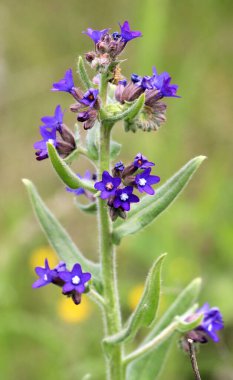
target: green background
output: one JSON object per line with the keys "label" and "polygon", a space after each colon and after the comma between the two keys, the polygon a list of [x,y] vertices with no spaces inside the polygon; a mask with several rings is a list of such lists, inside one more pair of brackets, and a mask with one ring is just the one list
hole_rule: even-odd
{"label": "green background", "polygon": [[[233,86],[232,65],[232,21],[233,3],[229,0],[176,0],[121,0],[110,2],[96,0],[80,1],[68,0],[16,1],[0,1],[0,43],[1,193],[0,228],[1,232],[0,279],[0,377],[5,380],[56,380],[81,379],[86,372],[92,372],[95,380],[104,379],[104,368],[100,343],[102,329],[100,312],[96,309],[83,324],[69,325],[59,319],[55,308],[60,295],[55,287],[32,291],[31,284],[35,278],[28,263],[32,250],[46,242],[33,216],[21,178],[25,177],[33,180],[46,201],[69,231],[79,246],[90,258],[97,259],[96,227],[94,217],[87,216],[72,208],[73,200],[53,173],[48,161],[37,162],[34,157],[33,143],[39,139],[38,127],[42,116],[52,114],[57,103],[67,109],[72,101],[67,94],[50,92],[51,84],[61,78],[68,67],[75,69],[76,56],[92,49],[92,40],[80,33],[87,28],[100,29],[111,26],[113,31],[118,30],[117,21],[129,20],[133,29],[142,31],[143,38],[130,42],[122,56],[128,60],[122,66],[124,75],[128,76],[133,72],[143,75],[151,75],[153,64],[159,72],[168,71],[179,86],[180,99],[168,99],[167,123],[156,133],[124,133],[120,123],[115,127],[114,138],[123,143],[121,159],[130,162],[137,152],[141,151],[156,164],[156,174],[164,181],[192,157],[203,153],[208,157],[178,201],[156,222],[140,234],[125,239],[119,250],[120,291],[124,317],[130,312],[126,296],[135,285],[142,283],[154,258],[164,251],[169,253],[163,272],[163,303],[167,306],[192,278],[201,276],[204,283],[200,303],[208,300],[211,305],[220,307],[226,324],[220,343],[202,346],[198,358],[203,380],[233,380],[231,348],[233,344],[232,251],[233,242],[232,223],[232,200],[233,196],[232,175],[232,90]],[[193,378],[188,358],[175,345],[160,380],[188,380]],[[74,167],[82,175],[88,165],[82,159]],[[65,120],[71,127],[75,120],[74,115],[67,112]]]}

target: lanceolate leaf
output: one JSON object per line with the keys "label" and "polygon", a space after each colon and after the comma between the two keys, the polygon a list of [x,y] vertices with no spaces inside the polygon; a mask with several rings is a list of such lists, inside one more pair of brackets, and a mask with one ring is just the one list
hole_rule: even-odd
{"label": "lanceolate leaf", "polygon": [[115,335],[105,339],[105,343],[114,344],[131,339],[135,336],[139,329],[143,326],[149,326],[155,319],[160,297],[161,273],[161,269],[163,261],[167,254],[163,254],[157,259],[149,272],[148,277],[147,277],[143,294],[135,310],[129,320],[125,329]]}
{"label": "lanceolate leaf", "polygon": [[92,87],[93,87],[93,84],[90,79],[87,73],[84,63],[83,58],[80,56],[79,56],[77,64],[77,72],[79,75],[85,89],[87,90]]}
{"label": "lanceolate leaf", "polygon": [[[168,354],[170,348],[172,344],[174,333],[169,338],[161,343],[154,351],[149,353],[138,359],[129,364],[127,370],[127,380],[155,380],[159,375],[163,367]],[[167,326],[173,321],[176,316],[184,314],[195,302],[199,293],[201,285],[201,279],[197,278],[189,284],[187,288],[185,288],[175,301],[163,316],[159,322],[158,322],[144,341],[143,344],[150,341],[152,339]]]}
{"label": "lanceolate leaf", "polygon": [[181,192],[189,181],[202,162],[206,158],[203,156],[198,156],[190,161],[183,167],[171,178],[162,186],[159,188],[154,196],[150,196],[148,195],[141,199],[141,201],[129,212],[126,221],[116,223],[113,233],[113,240],[115,244],[119,244],[120,240],[126,235],[133,234],[147,226],[167,208]]}
{"label": "lanceolate leaf", "polygon": [[69,187],[73,189],[82,188],[89,190],[91,192],[95,193],[96,191],[94,188],[93,184],[91,181],[80,179],[70,168],[65,162],[58,154],[56,150],[52,144],[51,143],[47,143],[48,153],[53,167],[61,180]]}
{"label": "lanceolate leaf", "polygon": [[76,263],[80,263],[84,270],[91,273],[94,281],[99,288],[100,280],[100,270],[99,265],[92,262],[86,259],[74,243],[71,238],[55,217],[47,207],[44,203],[39,194],[36,188],[32,182],[24,178],[23,182],[27,189],[32,205],[33,209],[38,220],[49,242],[54,249],[58,255],[60,259],[67,263],[68,266],[71,267]]}

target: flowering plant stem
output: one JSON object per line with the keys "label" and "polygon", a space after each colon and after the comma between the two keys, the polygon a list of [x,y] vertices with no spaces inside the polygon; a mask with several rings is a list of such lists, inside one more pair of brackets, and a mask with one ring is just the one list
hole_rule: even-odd
{"label": "flowering plant stem", "polygon": [[[117,333],[121,327],[121,319],[119,301],[117,283],[115,259],[115,252],[112,240],[112,223],[110,220],[106,203],[103,199],[99,198],[98,200],[99,234],[99,244],[103,283],[105,306],[103,310],[104,317],[105,331],[106,336]],[[110,162],[110,146],[111,126],[102,122],[100,126],[99,157],[99,173],[101,173],[105,170],[109,170]],[[122,345],[117,345],[112,348],[111,353],[105,353],[107,368],[107,373],[109,380],[122,380]],[[107,81],[106,76],[102,75],[101,82],[102,100],[106,99]]]}

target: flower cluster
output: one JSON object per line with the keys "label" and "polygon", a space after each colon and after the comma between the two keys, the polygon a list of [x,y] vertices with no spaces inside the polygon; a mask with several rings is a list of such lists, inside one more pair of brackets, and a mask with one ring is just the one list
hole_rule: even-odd
{"label": "flower cluster", "polygon": [[166,104],[159,101],[165,97],[175,97],[180,98],[177,94],[178,85],[171,84],[171,76],[166,72],[158,74],[154,66],[152,76],[146,76],[142,77],[136,74],[131,74],[131,81],[128,83],[126,79],[120,80],[117,85],[115,93],[116,100],[123,104],[126,102],[131,102],[135,100],[143,93],[145,93],[145,105],[140,115],[133,124],[127,123],[126,129],[136,131],[137,128],[141,128],[145,131],[157,130],[162,123],[166,121],[165,112],[167,107]]}
{"label": "flower cluster", "polygon": [[39,278],[32,286],[34,288],[38,288],[52,283],[62,288],[62,293],[67,296],[72,298],[73,302],[78,305],[81,301],[81,294],[87,291],[87,283],[91,278],[91,274],[87,272],[86,273],[82,272],[81,264],[76,263],[70,272],[66,267],[66,265],[64,262],[60,262],[54,269],[50,269],[47,258],[45,261],[45,267],[36,267],[35,271]]}
{"label": "flower cluster", "polygon": [[127,43],[133,39],[140,37],[142,35],[140,31],[134,31],[130,29],[129,21],[125,21],[122,26],[119,24],[120,28],[120,32],[109,33],[109,28],[101,30],[94,30],[90,28],[83,32],[87,35],[94,41],[95,45],[95,51],[88,52],[86,55],[86,60],[90,63],[92,68],[96,69],[99,71],[106,71],[110,64],[114,62],[119,55],[124,49]]}
{"label": "flower cluster", "polygon": [[196,312],[187,318],[187,322],[190,322],[196,319],[199,315],[203,315],[202,321],[199,326],[192,330],[187,333],[184,338],[181,342],[182,346],[185,351],[188,351],[188,347],[187,340],[190,339],[194,342],[204,344],[202,343],[207,343],[210,338],[215,342],[219,342],[219,338],[216,332],[224,328],[224,324],[222,315],[218,307],[214,307],[210,308],[209,304],[205,303],[202,307],[196,310]]}
{"label": "flower cluster", "polygon": [[112,177],[106,170],[102,174],[102,181],[96,182],[94,186],[96,190],[100,191],[100,197],[105,200],[106,198],[109,208],[110,206],[110,215],[112,220],[115,220],[119,216],[125,219],[127,210],[129,212],[131,203],[136,203],[141,200],[133,193],[135,187],[139,192],[153,195],[155,192],[152,186],[160,181],[160,177],[151,174],[151,167],[155,165],[153,162],[149,162],[146,157],[139,153],[138,153],[131,164],[125,167],[121,161],[116,164],[115,165],[112,171]]}

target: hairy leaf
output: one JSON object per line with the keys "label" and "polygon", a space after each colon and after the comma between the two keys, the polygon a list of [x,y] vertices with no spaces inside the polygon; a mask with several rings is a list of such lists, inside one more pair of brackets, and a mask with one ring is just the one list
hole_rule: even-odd
{"label": "hairy leaf", "polygon": [[[168,354],[170,348],[172,344],[174,333],[169,338],[161,343],[154,351],[149,353],[138,359],[129,364],[127,368],[127,374],[126,379],[129,380],[155,380],[159,375],[163,367]],[[195,302],[200,291],[201,283],[201,279],[197,278],[188,285],[182,292],[163,316],[159,322],[154,327],[151,332],[146,338],[143,343],[149,342],[152,339],[174,320],[175,317],[184,314]]]}
{"label": "hairy leaf", "polygon": [[41,198],[36,188],[32,182],[27,179],[23,179],[23,183],[24,183],[27,189],[34,212],[39,222],[41,227],[45,234],[49,242],[61,260],[63,260],[71,268],[76,262],[80,263],[84,270],[88,271],[92,274],[94,282],[98,283],[97,287],[99,288],[100,278],[100,269],[98,264],[96,264],[85,258],[66,231],[52,213],[47,207]]}
{"label": "hairy leaf", "polygon": [[131,316],[127,324],[126,328],[121,331],[117,334],[108,338],[106,338],[104,342],[110,344],[115,344],[123,341],[125,342],[133,338],[142,326],[148,326],[154,321],[159,303],[160,294],[161,276],[161,269],[163,261],[167,254],[163,254],[156,260],[148,274],[145,285],[144,291],[140,300],[135,310]]}

